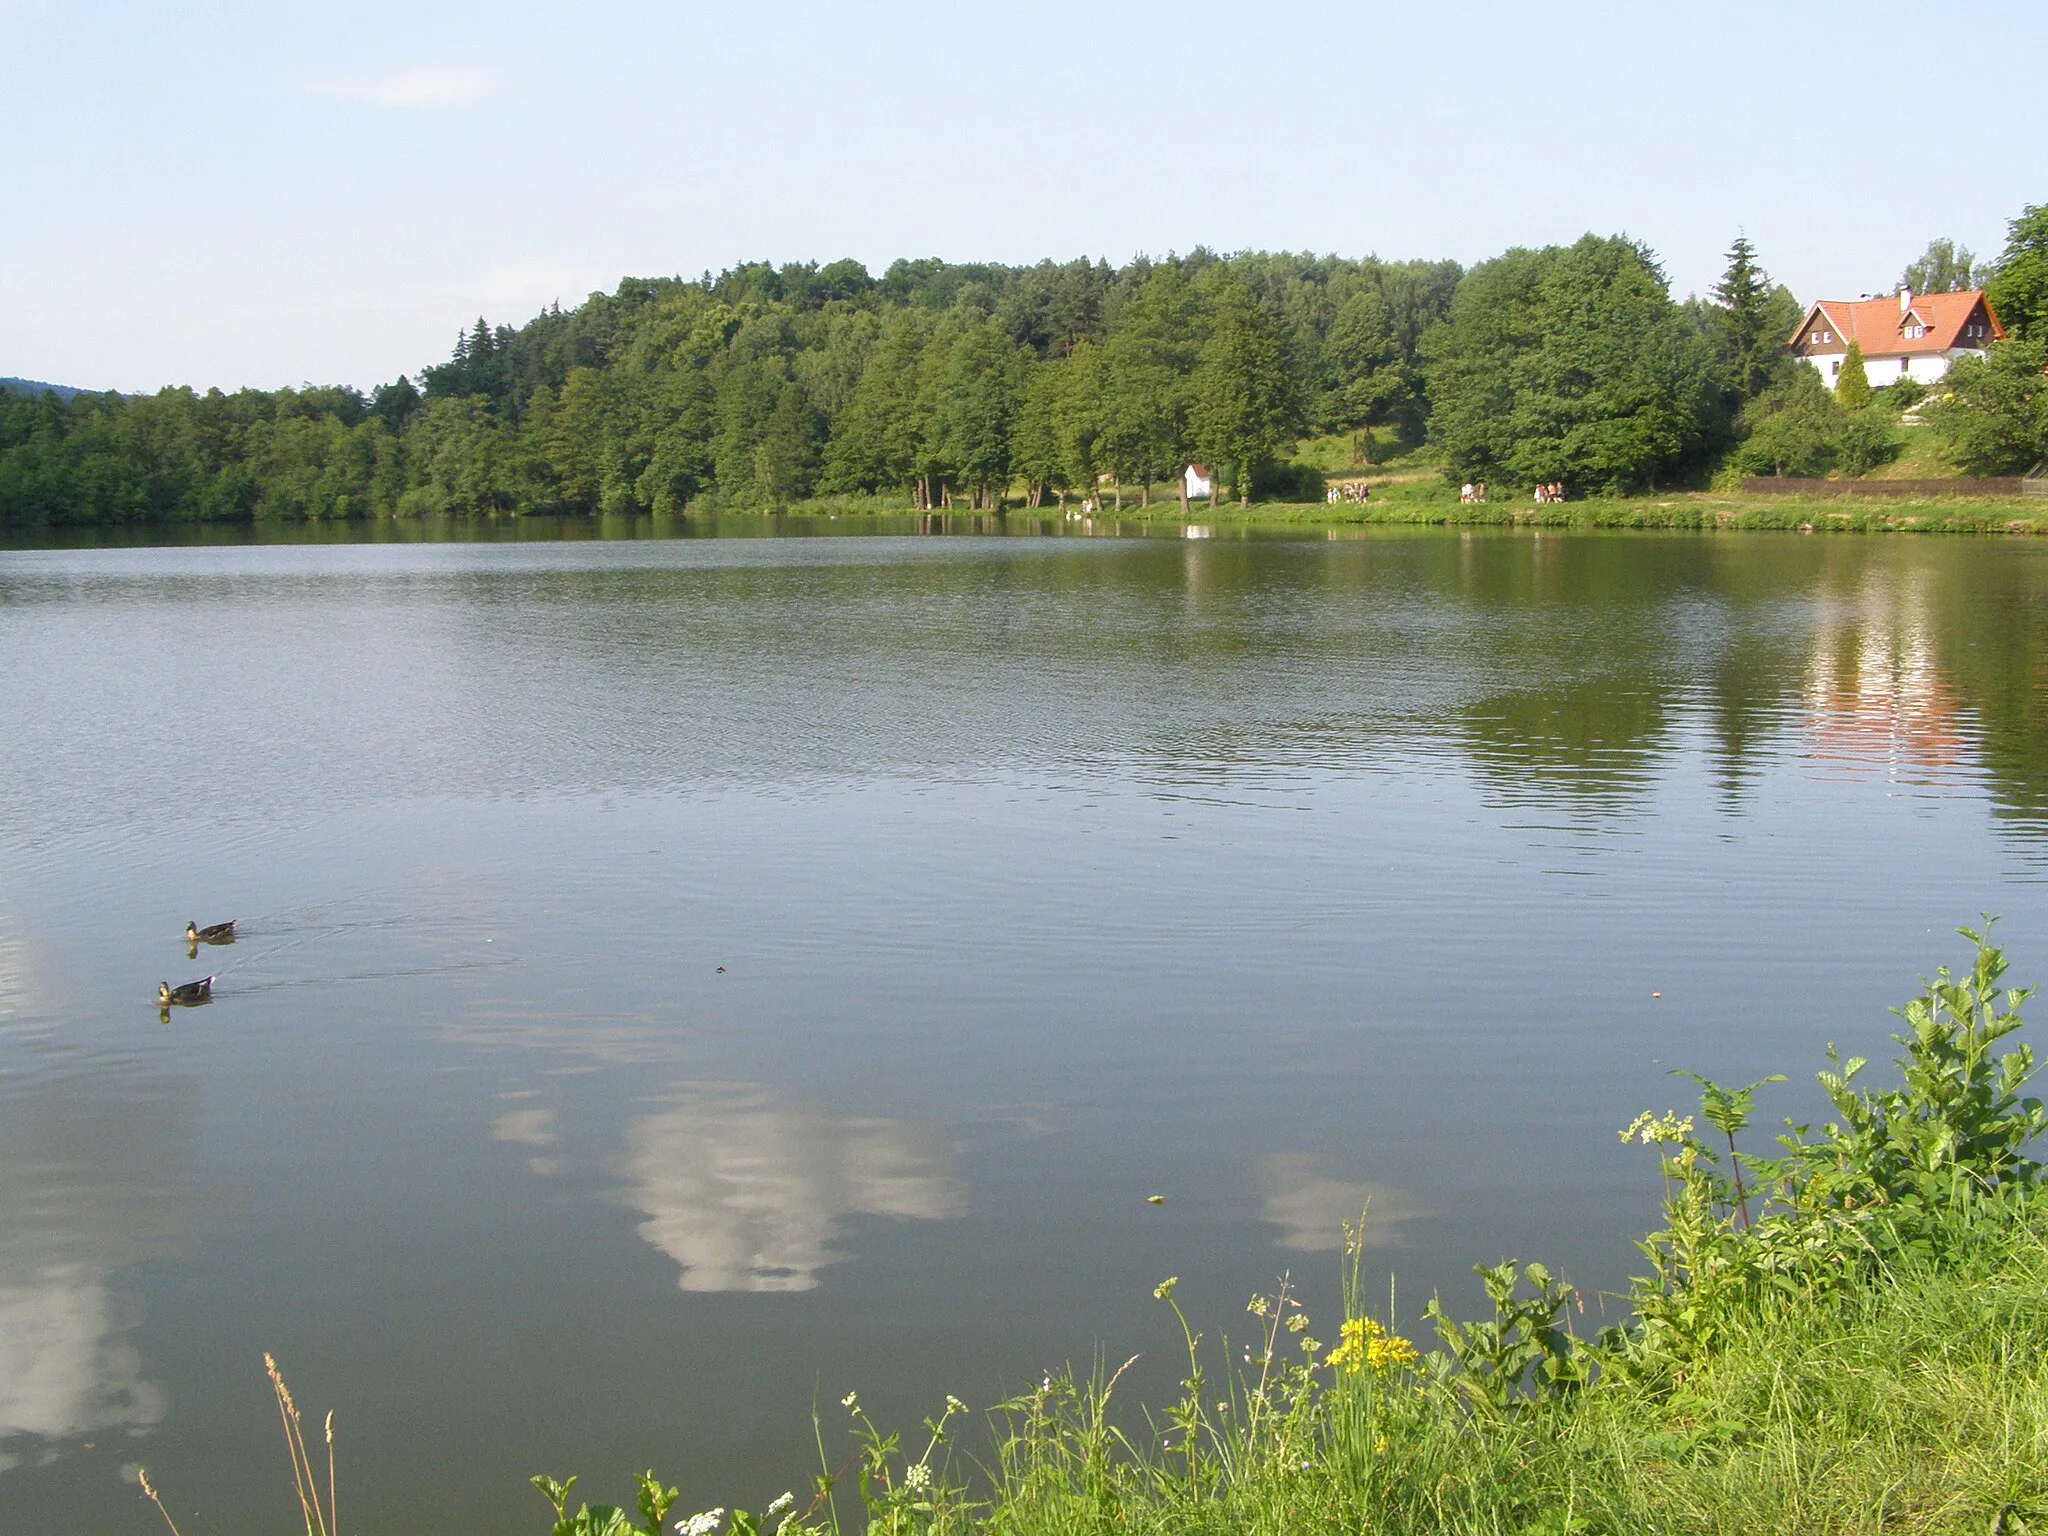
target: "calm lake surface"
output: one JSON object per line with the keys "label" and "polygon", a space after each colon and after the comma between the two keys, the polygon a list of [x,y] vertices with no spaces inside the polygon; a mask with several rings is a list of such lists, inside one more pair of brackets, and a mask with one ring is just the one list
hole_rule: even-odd
{"label": "calm lake surface", "polygon": [[[2022,982],[2048,974],[2048,545],[1936,538],[1424,533],[1322,539],[795,538],[0,551],[0,1530],[157,1529],[130,1478],[145,1463],[188,1536],[279,1532],[298,1519],[260,1354],[276,1353],[310,1417],[337,1410],[343,1524],[352,1531],[544,1530],[529,1473],[583,1474],[579,1495],[620,1500],[647,1465],[683,1485],[679,1510],[765,1502],[814,1472],[813,1400],[839,1455],[844,1391],[903,1429],[954,1392],[979,1409],[1059,1364],[1141,1352],[1140,1395],[1167,1391],[1178,1337],[1150,1288],[1170,1273],[1198,1326],[1241,1334],[1247,1295],[1291,1270],[1323,1318],[1336,1307],[1338,1223],[1371,1201],[1369,1281],[1410,1319],[1433,1289],[1476,1311],[1475,1261],[1541,1258],[1585,1287],[1592,1325],[1656,1208],[1653,1158],[1615,1137],[1637,1110],[1690,1106],[1677,1065],[1741,1082],[1784,1070],[1758,1118],[1815,1117],[1811,1074],[1827,1041],[1876,1057],[1919,973],[1968,954],[1952,927],[1993,910]],[[159,1021],[154,988],[214,971],[217,1000]],[[241,942],[186,959],[182,926],[234,916]]]}

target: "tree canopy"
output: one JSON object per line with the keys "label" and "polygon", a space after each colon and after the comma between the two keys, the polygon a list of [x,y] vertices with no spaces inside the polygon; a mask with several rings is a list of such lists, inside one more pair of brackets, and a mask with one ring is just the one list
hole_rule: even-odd
{"label": "tree canopy", "polygon": [[1727,390],[1708,335],[1670,299],[1662,272],[1644,248],[1623,237],[1587,236],[1571,246],[1515,250],[1473,269],[1457,290],[1446,323],[1433,333],[1428,359],[1431,429],[1454,476],[1517,482],[1563,480],[1577,488],[1622,490],[1668,483],[1702,463],[1724,438],[1728,423]]}
{"label": "tree canopy", "polygon": [[1455,264],[1253,252],[1227,257],[1198,249],[1185,257],[1007,266],[900,260],[875,279],[858,262],[744,265],[698,279],[630,279],[568,311],[555,305],[518,327],[479,318],[458,334],[449,358],[365,395],[346,389],[0,398],[0,519],[60,522],[163,518],[677,511],[693,503],[760,507],[831,491],[903,495],[919,506],[991,504],[1022,478],[1032,499],[1094,484],[1099,473],[1142,489],[1204,452],[1231,464],[1239,484],[1301,432],[1385,425],[1418,439],[1428,410],[1419,387],[1421,338],[1442,315],[1463,271]]}
{"label": "tree canopy", "polygon": [[1987,297],[2009,336],[2022,340],[2048,337],[2048,205],[2031,205],[2009,223],[2008,242],[1986,286]]}
{"label": "tree canopy", "polygon": [[[1854,349],[1831,397],[1785,347],[1802,310],[1739,234],[1711,296],[1674,303],[1654,255],[1626,237],[1587,235],[1571,245],[1512,250],[1479,265],[1260,252],[1005,265],[900,259],[876,277],[858,262],[746,264],[696,278],[631,278],[566,310],[555,304],[518,327],[480,317],[457,333],[449,358],[368,392],[338,387],[117,395],[0,390],[0,522],[656,512],[781,506],[825,493],[893,497],[914,508],[981,507],[1130,488],[1142,497],[1196,458],[1213,464],[1238,497],[1300,480],[1280,459],[1308,433],[1430,443],[1449,477],[1616,492],[1702,481],[1719,465],[1780,474],[1866,469],[1895,454],[1899,386],[1869,395]],[[2041,453],[2039,363],[2024,345],[2048,339],[2048,206],[2027,206],[1988,276],[1968,250],[1938,239],[1904,275],[1921,292],[1983,280],[2011,339],[1956,367],[1936,416],[1958,465],[2010,467]]]}

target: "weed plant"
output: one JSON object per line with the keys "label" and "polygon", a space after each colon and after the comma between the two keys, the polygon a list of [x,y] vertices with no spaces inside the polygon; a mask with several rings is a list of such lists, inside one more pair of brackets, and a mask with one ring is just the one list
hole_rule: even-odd
{"label": "weed plant", "polygon": [[[1425,1352],[1364,1304],[1361,1228],[1346,1231],[1345,1310],[1333,1344],[1320,1340],[1287,1284],[1251,1300],[1257,1339],[1234,1360],[1205,1345],[1164,1280],[1154,1293],[1171,1314],[1186,1363],[1178,1398],[1129,1434],[1111,1411],[1124,1368],[1054,1376],[991,1409],[992,1451],[972,1455],[956,1443],[957,1398],[910,1443],[874,1424],[849,1392],[853,1456],[819,1474],[801,1500],[793,1491],[763,1512],[709,1510],[674,1523],[678,1536],[971,1533],[998,1536],[1091,1536],[1095,1533],[1468,1533],[1472,1536],[1726,1536],[2048,1532],[2048,1190],[2028,1150],[2048,1116],[2025,1090],[2036,1068],[2029,1048],[2012,1041],[2028,991],[2009,989],[1986,923],[1966,972],[1941,971],[1902,1009],[1898,1085],[1864,1088],[1865,1061],[1830,1053],[1820,1080],[1837,1117],[1819,1128],[1790,1124],[1771,1155],[1742,1149],[1758,1084],[1734,1089],[1700,1079],[1700,1116],[1642,1115],[1621,1133],[1626,1143],[1655,1149],[1664,1186],[1663,1226],[1640,1242],[1648,1271],[1631,1285],[1632,1320],[1586,1339],[1574,1330],[1578,1293],[1537,1264],[1480,1267],[1493,1315],[1458,1321],[1433,1299],[1423,1313],[1437,1339]],[[636,1509],[568,1504],[573,1481],[533,1480],[554,1510],[553,1536],[659,1533],[677,1492],[643,1474]]]}

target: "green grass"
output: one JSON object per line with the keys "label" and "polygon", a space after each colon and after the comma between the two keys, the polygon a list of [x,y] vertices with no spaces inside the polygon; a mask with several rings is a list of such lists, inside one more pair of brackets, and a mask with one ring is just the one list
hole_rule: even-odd
{"label": "green grass", "polygon": [[[1411,1364],[1345,1373],[1320,1365],[1327,1346],[1293,1329],[1291,1302],[1272,1297],[1248,1358],[1226,1379],[1203,1375],[1202,1360],[1217,1353],[1167,1318],[1168,1348],[1186,1347],[1190,1364],[1182,1402],[1142,1417],[1119,1411],[1114,1373],[1054,1377],[993,1410],[988,1440],[959,1434],[949,1408],[905,1445],[879,1431],[849,1393],[852,1451],[786,1516],[785,1536],[851,1531],[1010,1536],[1639,1536],[1978,1536],[2048,1531],[2048,1243],[2037,1206],[2028,1219],[1981,1224],[1943,1261],[1897,1260],[1824,1302],[1789,1300],[1732,1317],[1714,1349],[1678,1372],[1614,1372],[1575,1392],[1477,1407]],[[604,1507],[559,1521],[556,1536],[624,1536],[640,1527]],[[735,1511],[734,1536],[783,1527]]]}
{"label": "green grass", "polygon": [[1794,1308],[1747,1323],[1681,1383],[1598,1385],[1573,1397],[1501,1414],[1470,1413],[1397,1377],[1337,1384],[1285,1424],[1250,1433],[1240,1412],[1219,1434],[1236,1442],[1193,1477],[1169,1438],[1141,1452],[1090,1430],[1095,1411],[1081,1393],[1057,1433],[1029,1432],[1033,1402],[986,1504],[949,1510],[944,1526],[1019,1533],[1140,1532],[1521,1533],[1770,1533],[1989,1532],[2003,1509],[2010,1530],[2048,1519],[2048,1246],[2032,1231],[2013,1235],[1962,1270],[1890,1272],[1830,1307]]}

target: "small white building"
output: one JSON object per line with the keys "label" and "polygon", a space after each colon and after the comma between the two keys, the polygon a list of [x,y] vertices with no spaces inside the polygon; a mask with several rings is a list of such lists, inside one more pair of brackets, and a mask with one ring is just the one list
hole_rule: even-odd
{"label": "small white building", "polygon": [[1199,463],[1190,463],[1185,467],[1184,480],[1186,495],[1189,500],[1208,498],[1213,493],[1213,477],[1209,468]]}
{"label": "small white building", "polygon": [[1830,390],[1836,386],[1849,343],[1860,344],[1869,385],[1877,389],[1904,377],[1926,386],[1941,380],[1956,356],[1981,355],[2005,333],[1981,290],[1918,295],[1904,289],[1894,298],[1816,301],[1789,342],[1794,354],[1815,365]]}

